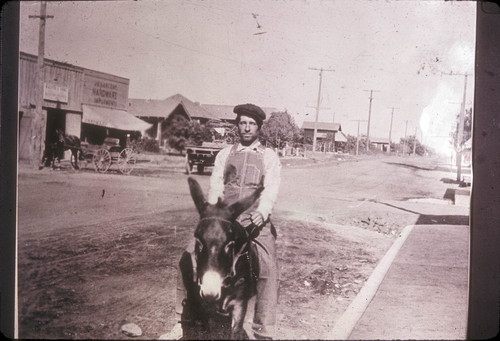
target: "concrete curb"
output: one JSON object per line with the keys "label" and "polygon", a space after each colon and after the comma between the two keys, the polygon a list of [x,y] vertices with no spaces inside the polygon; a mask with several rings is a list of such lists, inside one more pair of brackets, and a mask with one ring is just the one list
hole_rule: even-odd
{"label": "concrete curb", "polygon": [[346,340],[349,336],[369,304],[372,300],[385,276],[396,256],[414,227],[414,225],[407,225],[402,231],[399,237],[392,245],[378,264],[369,278],[358,294],[335,324],[332,330],[325,335],[324,339],[339,340]]}

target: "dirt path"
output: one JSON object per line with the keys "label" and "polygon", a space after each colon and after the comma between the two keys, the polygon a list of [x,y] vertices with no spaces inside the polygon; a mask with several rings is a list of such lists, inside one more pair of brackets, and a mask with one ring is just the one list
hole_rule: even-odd
{"label": "dirt path", "polygon": [[[88,172],[21,172],[19,186],[19,319],[20,338],[128,339],[120,330],[120,326],[129,322],[139,325],[144,333],[138,339],[155,339],[169,330],[176,323],[174,311],[176,264],[196,221],[184,173],[174,168],[157,177],[105,175]],[[358,292],[399,231],[425,214],[426,206],[407,200],[411,198],[432,198],[441,201],[447,185],[439,179],[447,176],[434,169],[430,160],[404,160],[394,158],[342,163],[326,163],[316,167],[295,167],[283,165],[283,184],[274,217],[279,234],[278,244],[281,279],[277,338],[290,339],[321,338],[332,326]],[[204,189],[208,188],[208,176],[196,176]]]}

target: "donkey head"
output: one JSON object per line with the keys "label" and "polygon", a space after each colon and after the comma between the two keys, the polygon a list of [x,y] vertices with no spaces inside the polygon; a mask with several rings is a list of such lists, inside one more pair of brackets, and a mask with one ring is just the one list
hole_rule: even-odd
{"label": "donkey head", "polygon": [[258,198],[263,189],[262,185],[251,195],[233,204],[229,205],[220,200],[215,205],[211,205],[206,201],[200,186],[197,181],[190,177],[188,181],[192,198],[200,215],[200,220],[194,234],[196,243],[195,248],[195,254],[197,261],[197,272],[201,297],[208,301],[218,301],[223,297],[222,288],[226,286],[225,280],[231,276],[236,262],[235,255],[237,252],[237,241],[244,236],[244,231],[234,227],[234,223],[237,217],[251,206]]}
{"label": "donkey head", "polygon": [[64,132],[61,130],[60,129],[56,129],[55,132],[58,142],[64,142],[65,138],[64,140],[65,135],[64,137]]}

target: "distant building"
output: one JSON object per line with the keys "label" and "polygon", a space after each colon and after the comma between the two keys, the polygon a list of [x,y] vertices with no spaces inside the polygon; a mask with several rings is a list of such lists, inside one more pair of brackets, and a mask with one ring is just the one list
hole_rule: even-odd
{"label": "distant building", "polygon": [[387,138],[380,138],[372,137],[368,140],[370,140],[370,144],[380,151],[387,152],[389,147],[389,139]]}
{"label": "distant building", "polygon": [[[317,144],[322,150],[326,150],[337,151],[336,138],[336,134],[341,131],[341,125],[338,123],[321,122],[317,122],[316,128],[317,132],[316,136],[317,140],[316,139]],[[314,132],[315,122],[305,121],[302,126],[304,133],[304,137],[306,141],[313,141],[314,136]]]}
{"label": "distant building", "polygon": [[[236,116],[233,111],[234,105],[225,105],[203,104],[192,101],[180,94],[176,94],[163,100],[139,99],[129,99],[129,111],[136,116],[152,124],[152,128],[147,131],[148,135],[155,138],[159,141],[161,140],[162,131],[165,131],[175,117],[179,116],[190,121],[192,120],[204,124],[210,122],[224,126],[228,124],[234,124]],[[262,108],[269,115],[276,110],[273,108]],[[218,128],[220,133],[224,135],[224,128]]]}
{"label": "distant building", "polygon": [[[126,143],[127,134],[145,131],[150,125],[127,112],[129,84],[129,79],[102,72],[44,58],[44,69],[42,115],[44,120],[42,143],[49,144],[56,140],[56,129],[62,130],[66,135],[74,135],[89,143],[102,144],[106,136],[118,138],[122,144]],[[19,83],[19,159],[32,159],[30,147],[33,135],[31,131],[32,121],[36,114],[36,88],[37,56],[26,53],[20,51]],[[58,157],[69,158],[69,152]]]}
{"label": "distant building", "polygon": [[155,137],[159,142],[163,131],[167,128],[176,117],[181,117],[187,120],[197,119],[201,122],[207,121],[212,118],[212,114],[200,106],[200,104],[193,102],[180,94],[176,94],[163,100],[141,99],[130,99],[128,108],[129,112],[138,117],[153,125],[146,133],[151,137]]}
{"label": "distant building", "polygon": [[335,151],[341,151],[346,152],[347,142],[347,138],[342,131],[339,131],[335,136]]}
{"label": "distant building", "polygon": [[[339,123],[317,122],[317,141],[322,141],[327,139],[331,139],[335,140],[335,134],[341,130],[341,126]],[[312,139],[314,134],[314,130],[315,122],[304,121],[302,127],[304,131],[304,137],[308,137]]]}

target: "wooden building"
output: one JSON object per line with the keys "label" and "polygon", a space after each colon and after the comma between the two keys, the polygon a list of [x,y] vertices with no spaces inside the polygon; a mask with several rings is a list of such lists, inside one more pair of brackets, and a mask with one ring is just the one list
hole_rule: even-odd
{"label": "wooden building", "polygon": [[[317,141],[320,142],[331,141],[335,141],[335,134],[342,130],[341,125],[337,123],[321,122],[317,122]],[[309,121],[304,121],[302,127],[304,133],[304,137],[312,141],[314,134],[314,130],[315,122]]]}
{"label": "wooden building", "polygon": [[[45,59],[44,66],[42,115],[44,124],[44,143],[52,143],[55,139],[55,130],[60,129],[68,135],[74,135],[92,144],[101,144],[106,136],[116,137],[125,142],[127,134],[146,130],[151,126],[127,112],[128,102],[129,80],[125,78],[56,61]],[[36,88],[37,56],[21,52],[20,56],[19,91],[19,159],[28,160],[32,158],[30,144],[34,135],[32,121],[35,115],[36,103]]]}
{"label": "wooden building", "polygon": [[388,138],[383,138],[371,137],[370,140],[370,144],[377,150],[384,152],[388,152],[390,143]]}

